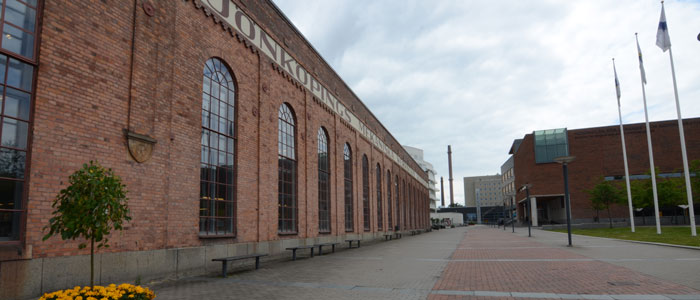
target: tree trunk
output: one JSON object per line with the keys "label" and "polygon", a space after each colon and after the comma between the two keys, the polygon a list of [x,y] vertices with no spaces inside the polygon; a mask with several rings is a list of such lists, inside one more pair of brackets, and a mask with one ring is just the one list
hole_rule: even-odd
{"label": "tree trunk", "polygon": [[94,289],[94,238],[92,238],[91,241],[91,256],[90,263],[91,275],[90,282],[91,286],[91,290]]}
{"label": "tree trunk", "polygon": [[608,205],[607,210],[608,211],[609,225],[610,228],[613,228],[612,223],[610,208],[610,205]]}

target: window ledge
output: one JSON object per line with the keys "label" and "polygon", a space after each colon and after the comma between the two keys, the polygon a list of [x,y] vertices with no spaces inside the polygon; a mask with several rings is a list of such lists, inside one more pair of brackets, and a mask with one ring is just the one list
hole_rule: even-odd
{"label": "window ledge", "polygon": [[199,235],[197,236],[201,239],[210,239],[227,238],[234,238],[237,236],[235,235],[230,234],[228,235]]}

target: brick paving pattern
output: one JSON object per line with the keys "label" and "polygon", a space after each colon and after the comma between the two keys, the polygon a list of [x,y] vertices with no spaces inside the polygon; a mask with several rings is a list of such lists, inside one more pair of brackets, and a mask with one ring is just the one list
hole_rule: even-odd
{"label": "brick paving pattern", "polygon": [[[235,272],[225,279],[215,274],[166,282],[152,286],[159,299],[402,299],[460,300],[473,299],[495,300],[500,299],[700,299],[700,292],[697,285],[684,283],[677,274],[697,274],[696,264],[700,263],[700,251],[680,252],[673,248],[643,245],[592,238],[575,237],[575,248],[564,247],[566,236],[534,230],[532,238],[492,228],[470,227],[443,230],[386,242],[364,243],[360,249],[337,249],[336,253],[290,261],[263,262],[259,270],[253,271],[250,264],[233,268]],[[673,265],[673,272],[670,276],[650,275],[622,266],[629,258],[637,264],[665,264],[681,262],[688,267]],[[663,262],[659,258],[670,259]]]}
{"label": "brick paving pattern", "polygon": [[[551,294],[629,295],[699,295],[700,291],[677,284],[664,281],[623,267],[592,259],[567,250],[563,247],[559,248],[552,246],[548,247],[529,238],[518,236],[497,229],[480,227],[469,230],[454,253],[440,280],[436,284],[433,290],[462,291],[477,291],[531,293],[547,293],[546,297],[555,297]],[[444,295],[432,295],[429,299],[479,299],[474,296]],[[497,299],[495,296],[487,299]],[[501,299],[512,299],[508,297]]]}

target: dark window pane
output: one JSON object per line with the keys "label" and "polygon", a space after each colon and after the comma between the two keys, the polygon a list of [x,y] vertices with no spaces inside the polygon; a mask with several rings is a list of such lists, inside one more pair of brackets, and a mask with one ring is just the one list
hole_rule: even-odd
{"label": "dark window pane", "polygon": [[0,55],[0,83],[5,82],[5,70],[7,63],[7,57],[3,55]]}
{"label": "dark window pane", "polygon": [[19,54],[28,57],[33,57],[34,35],[25,32],[6,23],[3,28],[2,48]]}
{"label": "dark window pane", "polygon": [[18,178],[20,179],[24,178],[25,164],[26,154],[24,151],[20,151],[3,148],[0,148],[0,177]]}
{"label": "dark window pane", "polygon": [[210,216],[211,214],[211,205],[212,201],[211,201],[207,198],[203,198],[205,199],[200,200],[200,216]]}
{"label": "dark window pane", "polygon": [[3,118],[2,133],[2,146],[17,148],[22,149],[26,149],[28,124],[27,122],[20,121],[8,118]]}
{"label": "dark window pane", "polygon": [[5,20],[14,24],[30,32],[34,32],[36,15],[36,10],[25,5],[21,3],[16,0],[6,0],[7,2],[5,12]]}
{"label": "dark window pane", "polygon": [[12,212],[0,211],[0,241],[17,240],[19,239],[19,234],[21,212]]}
{"label": "dark window pane", "polygon": [[5,209],[22,209],[23,182],[24,181],[17,181],[2,179],[0,179],[0,210]]}
{"label": "dark window pane", "polygon": [[[27,93],[17,90],[8,87],[7,91],[4,112],[5,115],[26,120],[30,119],[29,118],[30,103],[31,95]],[[0,89],[0,93],[3,91]]]}
{"label": "dark window pane", "polygon": [[31,91],[32,84],[33,68],[31,65],[22,62],[15,59],[10,58],[7,79],[7,85],[19,88],[24,90]]}

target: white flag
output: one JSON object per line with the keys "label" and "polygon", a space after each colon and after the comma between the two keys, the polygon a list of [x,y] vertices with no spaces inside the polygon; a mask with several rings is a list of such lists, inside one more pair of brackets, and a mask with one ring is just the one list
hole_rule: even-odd
{"label": "white flag", "polygon": [[639,64],[642,80],[644,84],[648,84],[647,83],[644,66],[643,65],[643,59],[641,50],[637,39],[638,56],[639,60]]}
{"label": "white flag", "polygon": [[657,32],[657,36],[656,45],[661,48],[664,52],[668,50],[671,46],[670,37],[668,31],[664,8],[662,2],[662,9],[659,23]]}
{"label": "white flag", "polygon": [[613,61],[614,70],[615,82],[616,92],[618,104],[618,106],[621,106],[620,103],[621,94],[619,81],[618,78],[615,65],[614,60]]}

